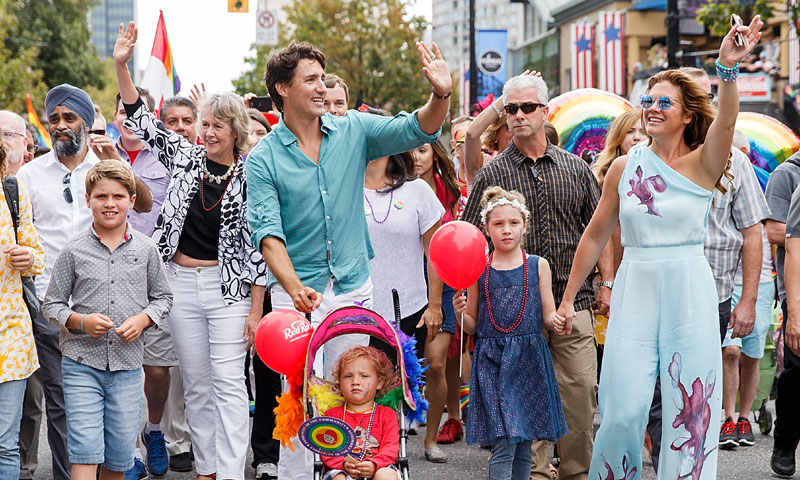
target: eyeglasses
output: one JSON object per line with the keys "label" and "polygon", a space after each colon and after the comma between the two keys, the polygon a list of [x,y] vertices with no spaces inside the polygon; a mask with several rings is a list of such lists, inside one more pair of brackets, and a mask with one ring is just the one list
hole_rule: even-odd
{"label": "eyeglasses", "polygon": [[65,186],[63,193],[63,197],[67,204],[72,204],[74,200],[70,187],[71,183],[71,171],[63,177],[62,182]]}
{"label": "eyeglasses", "polygon": [[522,110],[523,114],[528,114],[536,111],[540,107],[544,107],[545,105],[541,103],[524,103],[520,105],[514,104],[509,103],[509,104],[504,105],[504,110],[508,115],[512,115],[516,114],[518,110]]}
{"label": "eyeglasses", "polygon": [[[662,96],[657,99],[658,110],[665,111],[671,107],[673,103],[680,104],[680,102],[676,100],[666,96]],[[652,96],[648,95],[644,95],[640,97],[640,102],[641,106],[644,110],[648,110],[653,106],[656,101]]]}
{"label": "eyeglasses", "polygon": [[6,140],[13,140],[18,137],[26,138],[25,137],[27,136],[25,134],[21,134],[16,132],[8,131],[3,131],[2,133],[2,137]]}
{"label": "eyeglasses", "polygon": [[106,134],[106,130],[104,129],[96,129],[94,130],[89,130],[89,133],[92,134],[100,135],[104,135]]}
{"label": "eyeglasses", "polygon": [[35,144],[31,144],[26,146],[27,152],[31,154],[35,154],[38,150],[39,146]]}

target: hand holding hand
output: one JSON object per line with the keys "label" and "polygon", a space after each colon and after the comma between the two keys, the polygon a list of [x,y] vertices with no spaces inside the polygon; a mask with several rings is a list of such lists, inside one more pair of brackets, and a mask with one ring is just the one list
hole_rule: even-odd
{"label": "hand holding hand", "polygon": [[296,310],[302,313],[310,313],[317,309],[321,303],[322,299],[322,294],[316,292],[313,288],[304,286],[295,293],[293,297],[294,305]]}
{"label": "hand holding hand", "polygon": [[452,78],[448,68],[436,43],[432,43],[432,49],[424,42],[417,42],[418,54],[423,67],[423,72],[426,78],[432,86],[435,93],[441,97],[452,91]]}
{"label": "hand holding hand", "polygon": [[112,56],[116,65],[126,65],[132,56],[137,38],[138,38],[138,29],[135,25],[135,23],[131,21],[125,29],[122,22],[119,27],[118,38],[115,45]]}
{"label": "hand holding hand", "polygon": [[14,244],[6,247],[3,252],[7,256],[11,268],[16,271],[24,271],[29,269],[34,263],[34,255],[31,248]]}
{"label": "hand holding hand", "polygon": [[110,318],[100,313],[92,313],[86,315],[83,319],[82,327],[84,332],[93,338],[97,338],[107,333],[108,330],[114,326]]}
{"label": "hand holding hand", "polygon": [[564,317],[557,315],[559,314],[554,312],[551,320],[553,325],[553,330],[556,334],[561,335],[566,334],[566,327],[567,323]]}
{"label": "hand holding hand", "polygon": [[563,334],[570,334],[572,330],[572,322],[576,315],[574,308],[574,304],[571,302],[562,301],[556,313],[559,317],[563,318],[565,322],[563,328]]}
{"label": "hand holding hand", "polygon": [[153,323],[151,319],[145,314],[140,314],[127,318],[121,325],[114,330],[116,334],[125,341],[129,343],[135,341],[141,334],[146,327]]}
{"label": "hand holding hand", "polygon": [[[760,16],[756,15],[748,26],[740,25],[733,26],[721,42],[719,53],[719,62],[724,66],[731,67],[737,62],[743,59],[750,53],[761,38],[761,29],[764,24],[761,20]],[[737,45],[735,38],[737,33],[741,34],[744,40],[744,45]]]}

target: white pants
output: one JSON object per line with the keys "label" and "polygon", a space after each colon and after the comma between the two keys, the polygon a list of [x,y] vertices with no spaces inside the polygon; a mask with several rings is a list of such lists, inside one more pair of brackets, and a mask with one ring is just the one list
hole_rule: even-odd
{"label": "white pants", "polygon": [[243,480],[248,446],[249,421],[248,404],[243,368],[247,342],[243,337],[244,325],[251,303],[249,298],[231,305],[225,305],[220,289],[221,279],[218,267],[187,268],[170,263],[167,270],[174,297],[173,307],[168,320],[174,346],[180,364],[184,390],[185,405],[193,446],[196,473],[200,475],[217,474],[217,478]]}
{"label": "white pants", "polygon": [[[370,278],[362,286],[352,291],[336,296],[333,289],[333,280],[330,279],[322,295],[322,302],[318,309],[313,312],[311,320],[313,326],[317,327],[329,312],[335,309],[356,304],[368,308],[372,308],[372,296],[373,286]],[[292,443],[296,450],[281,448],[278,467],[278,480],[304,480],[311,479],[313,475],[313,454],[304,447],[297,438],[293,436]],[[354,346],[369,344],[369,335],[354,334],[339,337],[324,344],[323,355],[317,355],[314,364],[315,372],[324,371],[324,378],[332,380],[332,372],[339,358],[345,351]],[[278,283],[272,287],[272,309],[294,309],[294,303],[292,298]],[[284,377],[284,391],[288,390]]]}

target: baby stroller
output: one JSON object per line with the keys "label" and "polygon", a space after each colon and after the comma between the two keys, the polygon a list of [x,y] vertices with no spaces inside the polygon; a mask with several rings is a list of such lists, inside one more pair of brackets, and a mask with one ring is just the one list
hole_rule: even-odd
{"label": "baby stroller", "polygon": [[[386,406],[399,412],[400,441],[397,463],[403,480],[409,480],[409,468],[407,454],[408,426],[412,420],[421,421],[428,404],[422,397],[420,389],[422,381],[422,370],[415,348],[416,340],[404,334],[374,311],[358,306],[348,306],[330,312],[313,333],[308,346],[305,364],[302,375],[302,402],[305,416],[309,418],[317,417],[330,408],[343,404],[343,399],[337,385],[316,376],[313,367],[317,351],[328,341],[339,336],[349,334],[366,334],[381,340],[397,352],[397,367],[391,388],[384,396],[375,399],[377,404]],[[320,480],[323,475],[323,465],[319,455],[314,454],[314,480]],[[399,303],[395,292],[395,316],[399,317]]]}

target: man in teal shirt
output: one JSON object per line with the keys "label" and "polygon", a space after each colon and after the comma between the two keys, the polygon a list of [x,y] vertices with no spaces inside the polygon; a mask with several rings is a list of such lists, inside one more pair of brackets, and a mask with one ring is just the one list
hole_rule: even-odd
{"label": "man in teal shirt", "polygon": [[[416,45],[425,76],[432,86],[432,94],[425,106],[409,115],[401,114],[391,118],[371,115],[350,110],[341,118],[325,113],[325,59],[322,53],[308,43],[295,43],[274,53],[267,62],[266,84],[274,105],[282,114],[280,122],[247,156],[248,220],[253,231],[252,240],[260,249],[270,268],[273,308],[294,308],[301,312],[312,313],[312,323],[318,324],[326,313],[341,306],[357,304],[371,307],[372,287],[369,275],[369,259],[373,256],[364,213],[363,188],[367,161],[410,150],[436,139],[448,112],[452,83],[451,76],[437,46],[432,49],[421,42]],[[284,449],[281,453],[278,476],[283,479],[311,478],[310,463]],[[367,344],[366,339],[343,338],[327,343],[325,349],[325,376],[330,378],[332,366],[343,351],[355,344]],[[425,320],[429,330],[438,331],[442,320],[441,310],[434,308]]]}

